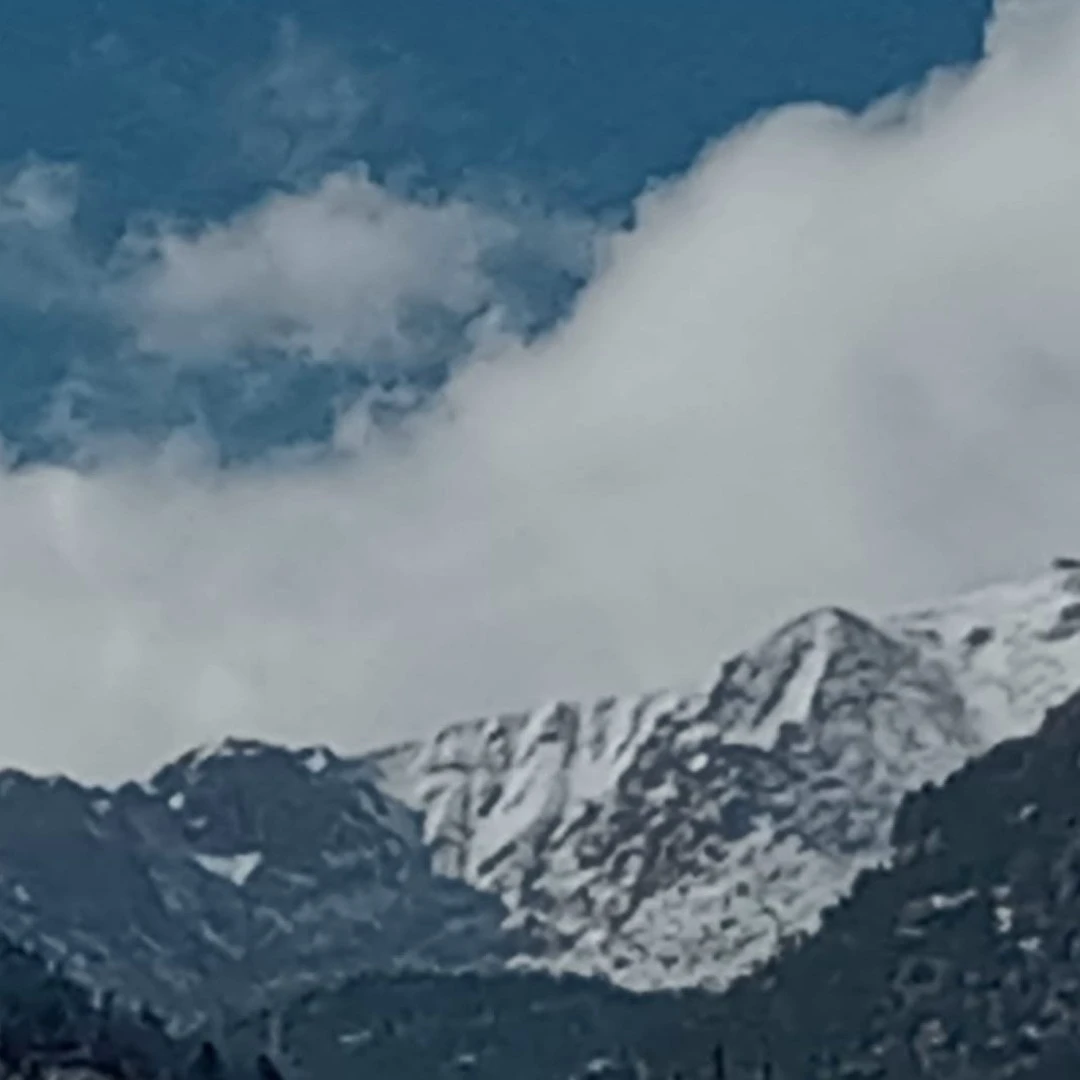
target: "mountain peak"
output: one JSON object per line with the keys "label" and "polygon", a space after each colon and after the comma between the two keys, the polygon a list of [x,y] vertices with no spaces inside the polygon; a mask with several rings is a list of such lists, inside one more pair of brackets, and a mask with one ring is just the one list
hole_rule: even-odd
{"label": "mountain peak", "polygon": [[325,745],[314,745],[292,750],[260,739],[235,737],[226,737],[215,742],[203,744],[188,751],[157,773],[151,783],[155,783],[165,770],[182,769],[190,773],[216,767],[225,762],[234,762],[238,759],[276,760],[283,763],[304,762],[308,770],[316,774],[338,760],[337,756]]}
{"label": "mountain peak", "polygon": [[510,925],[528,928],[535,946],[520,964],[605,975],[633,988],[700,983],[722,985],[768,956],[783,936],[814,928],[822,908],[843,894],[861,868],[887,859],[893,814],[907,790],[942,779],[984,748],[1009,735],[1033,731],[1044,710],[1080,683],[1080,606],[1080,573],[1062,565],[1032,579],[984,587],[938,605],[873,621],[842,607],[822,607],[797,618],[724,664],[704,694],[611,698],[589,705],[558,703],[533,712],[455,724],[429,738],[366,758],[376,783],[422,813],[424,837],[439,870],[500,896],[510,910]]}

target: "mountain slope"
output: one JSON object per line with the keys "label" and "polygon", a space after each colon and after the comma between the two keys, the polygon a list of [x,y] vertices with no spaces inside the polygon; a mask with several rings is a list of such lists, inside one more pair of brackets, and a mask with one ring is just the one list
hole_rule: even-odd
{"label": "mountain slope", "polygon": [[1034,580],[981,590],[935,608],[889,617],[878,627],[850,613],[832,609],[807,615],[728,663],[704,695],[604,701],[591,709],[560,703],[534,713],[454,725],[429,740],[373,755],[368,764],[380,785],[424,814],[424,834],[438,869],[500,896],[511,912],[509,926],[527,928],[533,948],[517,964],[606,975],[631,988],[725,984],[771,954],[783,936],[815,928],[821,909],[844,893],[860,869],[886,859],[893,814],[905,792],[946,775],[1004,737],[1032,731],[1043,711],[1080,684],[1080,571],[1064,564]]}
{"label": "mountain slope", "polygon": [[[343,1080],[364,1076],[408,1080],[466,1076],[479,1080],[640,1080],[640,1066],[650,1066],[649,1077],[669,1077],[678,1066],[686,1077],[707,1076],[719,1020],[717,998],[701,991],[634,994],[601,981],[536,973],[486,975],[409,974],[402,975],[371,974],[308,993],[290,1003],[278,1016],[278,1037],[290,1079]],[[265,1023],[257,1018],[234,1033],[230,1044],[237,1059],[248,1060],[265,1041]]]}
{"label": "mountain slope", "polygon": [[904,797],[891,838],[892,865],[861,873],[851,896],[826,911],[818,934],[787,946],[780,956],[718,997],[696,992],[627,994],[602,982],[544,976],[370,976],[307,995],[284,1010],[281,1027],[289,1057],[300,1076],[391,1075],[397,1077],[457,1075],[572,1080],[588,1076],[713,1078],[718,1047],[727,1080],[760,1080],[768,1064],[773,1080],[912,1080],[917,1076],[943,1080],[1066,1080],[1080,1069],[1080,836],[1080,699],[1080,693],[1052,712],[1035,735],[1004,742],[945,781]]}
{"label": "mountain slope", "polygon": [[[94,1080],[99,1077],[126,1080],[184,1078],[188,1080],[211,1080],[211,1075],[199,1069],[199,1047],[169,1036],[161,1020],[144,1009],[134,1011],[120,1008],[110,999],[95,1001],[86,991],[46,965],[42,959],[0,936],[0,1074],[9,1080],[51,1077],[55,1080]],[[217,1072],[218,1080],[251,1076],[251,1070],[231,1068]],[[202,1046],[202,1060],[220,1057],[215,1046]]]}
{"label": "mountain slope", "polygon": [[[923,791],[904,800],[894,831],[895,866],[862,876],[851,897],[826,915],[822,931],[751,979],[738,983],[723,1001],[721,1033],[728,1047],[733,1080],[754,1075],[754,1063],[767,1045],[778,1078],[824,1076],[969,1078],[1030,1077],[1063,1080],[1080,1069],[1080,808],[1077,779],[1080,762],[1080,698],[1079,694],[1051,712],[1037,735],[1005,742],[949,779],[940,789]],[[805,1071],[812,1056],[818,1061],[817,1071]]]}
{"label": "mountain slope", "polygon": [[191,753],[159,772],[148,785],[128,784],[113,793],[9,772],[0,776],[0,925],[94,985],[110,986],[190,1020],[203,1013],[210,997],[248,1008],[261,997],[375,965],[480,963],[501,947],[501,905],[464,885],[433,876],[412,815],[369,785],[334,770],[328,752],[295,753],[250,742],[229,741],[210,754]]}
{"label": "mountain slope", "polygon": [[823,909],[847,892],[860,870],[889,859],[893,817],[905,793],[946,776],[1009,735],[1030,733],[1042,712],[1080,684],[1080,568],[1063,564],[1050,573],[874,623],[835,608],[808,614],[726,663],[704,693],[549,706],[536,712],[451,725],[428,740],[349,760],[322,749],[290,750],[238,739],[184,755],[146,782],[109,791],[9,772],[0,774],[0,925],[92,985],[111,986],[192,1022],[217,998],[243,1009],[361,971],[519,967],[602,976],[630,989],[724,986],[774,955],[784,939],[815,929]]}

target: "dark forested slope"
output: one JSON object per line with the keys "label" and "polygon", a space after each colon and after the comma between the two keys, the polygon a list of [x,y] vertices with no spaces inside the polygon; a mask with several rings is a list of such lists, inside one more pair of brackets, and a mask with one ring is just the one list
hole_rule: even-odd
{"label": "dark forested slope", "polygon": [[894,828],[895,865],[861,876],[851,897],[827,914],[821,932],[785,954],[757,976],[737,984],[726,998],[719,1030],[728,1051],[730,1077],[753,1075],[758,1061],[770,1057],[776,1078],[832,1076],[973,1078],[1075,1076],[1080,1063],[1080,695],[1049,713],[1039,734],[1002,744],[936,789],[927,789],[906,799]]}
{"label": "dark forested slope", "polygon": [[[727,1080],[847,1078],[981,1080],[1012,1077],[1064,1080],[1080,1073],[1080,712],[1080,695],[1050,713],[1037,735],[1004,743],[938,788],[928,788],[906,799],[894,829],[894,865],[861,875],[851,896],[826,914],[820,933],[790,944],[778,959],[719,998],[702,994],[628,994],[598,982],[542,976],[369,976],[299,998],[280,1018],[277,1037],[293,1070],[307,1076],[471,1077],[562,1080],[596,1074],[660,1078],[725,1076]],[[252,1023],[236,1036],[240,1060],[266,1043],[267,1032]]]}
{"label": "dark forested slope", "polygon": [[94,995],[29,951],[0,936],[0,1075],[6,1078],[37,1077],[106,1077],[124,1080],[237,1080],[254,1075],[259,1051],[241,1072],[227,1066],[218,1049],[211,1043],[172,1037],[163,1021],[149,1010],[120,1007],[110,995]]}

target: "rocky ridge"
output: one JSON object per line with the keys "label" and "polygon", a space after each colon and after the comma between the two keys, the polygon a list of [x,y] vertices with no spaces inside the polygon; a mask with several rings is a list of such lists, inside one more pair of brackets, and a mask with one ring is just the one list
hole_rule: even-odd
{"label": "rocky ridge", "polygon": [[161,770],[146,784],[129,783],[115,791],[83,787],[68,780],[44,780],[9,771],[0,777],[0,921],[8,933],[82,981],[111,988],[189,1021],[202,1017],[209,1002],[216,999],[246,1010],[265,998],[370,967],[479,965],[505,951],[499,900],[432,873],[414,815],[369,784],[334,767],[327,751],[294,752],[244,740],[229,740],[209,753],[194,751]]}

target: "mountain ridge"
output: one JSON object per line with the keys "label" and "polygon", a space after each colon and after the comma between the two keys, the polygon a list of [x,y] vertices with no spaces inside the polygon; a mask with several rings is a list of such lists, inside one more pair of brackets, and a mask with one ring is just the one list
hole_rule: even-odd
{"label": "mountain ridge", "polygon": [[[607,977],[636,989],[705,984],[718,989],[767,958],[784,936],[813,930],[820,910],[850,886],[859,870],[887,858],[891,817],[905,791],[945,776],[1004,737],[1034,731],[1044,710],[1079,685],[1080,574],[1074,566],[1057,566],[1029,580],[981,588],[930,609],[914,609],[874,622],[834,606],[807,613],[727,662],[705,693],[604,700],[592,707],[559,703],[528,713],[451,725],[430,738],[369,756],[375,780],[423,814],[425,837],[441,869],[503,897],[516,924],[547,946],[515,963]],[[738,936],[718,940],[708,914],[719,910],[719,924]]]}
{"label": "mountain ridge", "polygon": [[[1046,573],[874,621],[836,607],[802,615],[723,664],[704,691],[611,698],[589,705],[556,702],[537,710],[452,724],[424,740],[352,757],[321,747],[290,749],[238,738],[187,752],[143,782],[107,789],[10,772],[0,774],[0,915],[16,936],[95,985],[112,986],[193,1020],[210,991],[244,1009],[270,997],[363,970],[514,968],[603,977],[627,989],[723,988],[771,958],[786,940],[815,931],[823,910],[843,896],[861,871],[889,860],[893,816],[907,792],[941,780],[1003,739],[1035,730],[1043,712],[1080,685],[1080,569],[1060,565]],[[66,874],[82,866],[92,882],[83,896],[65,897]]]}
{"label": "mountain ridge", "polygon": [[[160,770],[148,784],[128,783],[112,791],[6,773],[0,779],[0,918],[9,931],[72,975],[103,988],[113,988],[191,1023],[203,1018],[208,997],[239,1008],[368,966],[484,964],[487,946],[498,952],[502,938],[498,899],[478,896],[467,885],[432,875],[411,814],[362,782],[311,770],[290,751],[235,739],[210,758],[192,752]],[[79,872],[82,888],[71,890],[70,874]]]}

